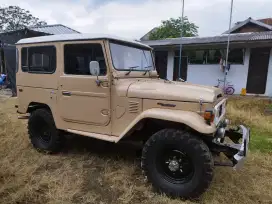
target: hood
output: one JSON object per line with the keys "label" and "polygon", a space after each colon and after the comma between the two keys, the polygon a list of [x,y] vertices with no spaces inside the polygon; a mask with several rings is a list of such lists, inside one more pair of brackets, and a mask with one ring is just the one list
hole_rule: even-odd
{"label": "hood", "polygon": [[211,103],[215,101],[219,95],[223,96],[222,90],[211,86],[205,86],[193,84],[185,82],[181,82],[167,81],[160,79],[154,80],[140,80],[131,84],[128,89],[127,94],[128,97],[143,98],[147,99],[168,100],[179,101],[183,101],[198,102],[201,98],[205,102]]}

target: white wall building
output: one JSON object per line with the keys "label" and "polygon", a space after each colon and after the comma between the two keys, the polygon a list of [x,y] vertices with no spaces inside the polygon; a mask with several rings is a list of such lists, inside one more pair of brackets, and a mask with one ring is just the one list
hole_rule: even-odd
{"label": "white wall building", "polygon": [[[216,86],[219,80],[224,80],[224,73],[220,68],[220,59],[225,59],[228,36],[230,32],[230,48],[229,57],[230,69],[227,75],[227,81],[231,83],[235,90],[235,94],[240,94],[242,89],[245,88],[248,94],[254,94],[272,96],[272,19],[264,19],[256,20],[249,18],[244,21],[236,23],[235,26],[221,35],[209,37],[194,37],[174,38],[159,40],[147,40],[151,33],[154,29],[141,38],[142,42],[147,44],[154,48],[156,68],[161,78],[166,78],[169,80],[175,80],[181,78],[189,82],[199,84]],[[180,44],[183,44],[181,66],[181,70],[179,70],[180,56]]]}
{"label": "white wall building", "polygon": [[[220,68],[220,59],[226,55],[227,35],[220,35],[222,36],[207,37],[203,38],[199,37],[179,39],[171,39],[148,41],[143,42],[154,48],[156,66],[161,78],[166,78],[169,80],[175,80],[179,77],[189,82],[198,84],[215,86],[218,82],[218,79],[223,80],[224,78],[224,73]],[[227,81],[231,83],[235,90],[235,94],[240,94],[242,89],[245,88],[249,94],[257,94],[261,95],[272,96],[272,31],[267,31],[269,32],[238,34],[231,34],[230,49],[229,57],[230,69],[227,75]],[[183,45],[181,73],[179,76],[179,47],[180,41]]]}

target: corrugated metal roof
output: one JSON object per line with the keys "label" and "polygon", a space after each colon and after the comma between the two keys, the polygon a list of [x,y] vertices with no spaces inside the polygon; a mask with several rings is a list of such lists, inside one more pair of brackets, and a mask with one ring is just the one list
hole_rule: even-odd
{"label": "corrugated metal roof", "polygon": [[[221,36],[203,37],[183,37],[182,40],[179,38],[173,38],[161,40],[142,41],[143,44],[144,43],[152,47],[153,46],[163,46],[174,45],[178,45],[182,42],[183,45],[205,44],[222,43],[226,43],[228,39],[228,35],[219,35]],[[266,31],[268,32],[250,33],[245,33],[231,34],[230,37],[230,42],[241,42],[254,41],[271,40],[272,42],[272,31]]]}
{"label": "corrugated metal roof", "polygon": [[268,40],[272,40],[272,33],[271,31],[269,32],[256,33],[255,35],[250,36],[249,40],[251,41],[255,41]]}
{"label": "corrugated metal roof", "polygon": [[59,34],[68,34],[79,33],[79,32],[70,28],[60,24],[56,24],[57,25],[36,26],[38,27],[28,27],[29,30],[33,30],[33,31],[45,33],[54,35]]}

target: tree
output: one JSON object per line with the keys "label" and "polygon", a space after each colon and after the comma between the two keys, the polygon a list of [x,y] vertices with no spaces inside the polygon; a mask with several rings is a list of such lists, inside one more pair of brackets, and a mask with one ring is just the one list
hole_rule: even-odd
{"label": "tree", "polygon": [[[182,18],[180,17],[176,19],[172,18],[171,18],[168,20],[163,20],[161,25],[150,34],[149,39],[151,40],[155,40],[169,38],[176,38],[181,36],[182,22]],[[188,37],[197,36],[198,34],[198,25],[197,27],[194,23],[190,23],[187,17],[185,16],[184,18],[183,31],[182,33],[184,37]]]}
{"label": "tree", "polygon": [[21,8],[17,6],[11,6],[7,7],[0,7],[0,31],[4,32],[16,30],[20,29],[24,29],[25,27],[36,26],[46,25],[47,23],[43,21],[41,21],[36,17],[35,17],[27,10]]}

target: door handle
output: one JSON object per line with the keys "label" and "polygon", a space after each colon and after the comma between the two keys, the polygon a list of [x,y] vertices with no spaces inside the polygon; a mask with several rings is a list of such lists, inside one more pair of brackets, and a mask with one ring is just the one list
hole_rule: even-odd
{"label": "door handle", "polygon": [[63,90],[62,95],[67,96],[71,96],[71,92],[65,91],[64,92]]}
{"label": "door handle", "polygon": [[109,87],[109,83],[106,79],[105,81],[100,81],[100,86],[105,88]]}

